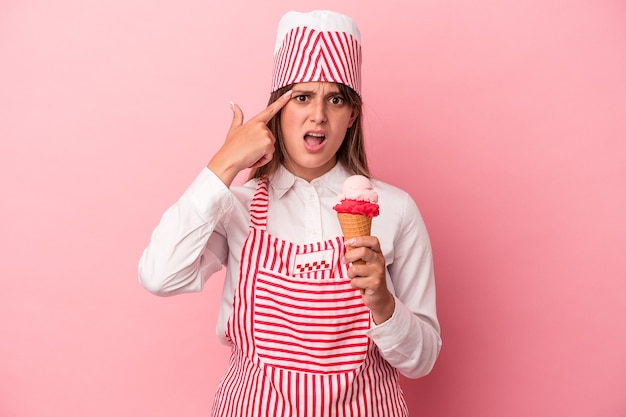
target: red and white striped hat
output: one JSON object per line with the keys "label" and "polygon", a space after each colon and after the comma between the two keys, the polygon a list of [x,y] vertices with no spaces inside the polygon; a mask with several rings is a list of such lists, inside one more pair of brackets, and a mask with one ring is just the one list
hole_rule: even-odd
{"label": "red and white striped hat", "polygon": [[336,12],[323,10],[317,10],[308,13],[290,12],[286,13],[279,22],[276,43],[274,51],[274,64],[272,80],[272,92],[294,83],[320,81],[341,83],[350,87],[360,95],[361,89],[361,59],[360,33],[358,28],[350,17]]}

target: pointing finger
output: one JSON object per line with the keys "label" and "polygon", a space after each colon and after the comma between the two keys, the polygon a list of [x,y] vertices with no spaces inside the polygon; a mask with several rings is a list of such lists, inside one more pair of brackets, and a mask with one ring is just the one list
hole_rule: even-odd
{"label": "pointing finger", "polygon": [[264,122],[262,123],[267,123],[288,103],[290,98],[292,94],[292,90],[290,90],[274,101],[276,102],[271,103],[268,107],[252,119]]}

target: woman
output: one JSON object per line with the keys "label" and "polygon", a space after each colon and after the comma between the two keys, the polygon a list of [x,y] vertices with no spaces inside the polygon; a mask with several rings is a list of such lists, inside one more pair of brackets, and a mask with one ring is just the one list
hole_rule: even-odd
{"label": "woman", "polygon": [[[403,416],[409,415],[398,381],[399,372],[413,379],[427,374],[436,361],[441,343],[435,305],[435,287],[429,238],[417,207],[408,194],[383,182],[371,180],[379,196],[380,214],[373,223],[372,234],[344,242],[333,208],[345,179],[354,173],[369,176],[361,126],[360,67],[360,33],[351,18],[328,10],[305,13],[288,12],[279,23],[270,103],[267,108],[246,122],[240,108],[233,104],[233,120],[224,144],[179,200],[165,213],[139,263],[140,281],[147,289],[162,296],[200,290],[207,279],[224,265],[227,269],[217,326],[218,337],[232,348],[230,364],[214,398],[214,416],[254,416],[279,415],[316,416],[336,415]],[[251,179],[241,187],[230,186],[237,173],[251,167]]]}

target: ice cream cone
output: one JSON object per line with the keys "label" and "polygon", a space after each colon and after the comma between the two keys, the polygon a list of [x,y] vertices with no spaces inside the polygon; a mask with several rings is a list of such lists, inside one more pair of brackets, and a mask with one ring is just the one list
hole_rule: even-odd
{"label": "ice cream cone", "polygon": [[[367,177],[360,175],[354,175],[347,178],[344,182],[342,188],[342,192],[338,197],[339,203],[332,208],[337,212],[338,219],[344,236],[344,241],[348,241],[353,238],[361,236],[371,236],[372,218],[379,215],[378,197],[370,181]],[[352,262],[353,265],[362,265],[366,263],[363,259]],[[353,249],[351,245],[346,245],[347,250]],[[365,293],[365,289],[360,289],[361,294]]]}
{"label": "ice cream cone", "polygon": [[[337,215],[343,234],[346,241],[355,237],[362,236],[369,236],[371,232],[371,227],[372,219],[364,215],[360,215],[345,213],[337,213]],[[364,261],[359,260],[354,262],[354,264],[364,264]],[[353,249],[349,246],[346,246],[348,250]]]}

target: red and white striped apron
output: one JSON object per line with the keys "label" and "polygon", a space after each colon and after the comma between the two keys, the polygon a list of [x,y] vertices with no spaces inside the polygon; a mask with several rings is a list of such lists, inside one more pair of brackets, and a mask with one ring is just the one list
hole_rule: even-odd
{"label": "red and white striped apron", "polygon": [[214,401],[212,415],[218,417],[297,416],[325,417],[408,416],[408,412],[398,381],[398,372],[382,358],[378,350],[365,333],[370,326],[370,311],[363,303],[361,293],[351,286],[346,267],[340,260],[345,250],[342,237],[305,245],[297,245],[267,234],[268,180],[260,180],[252,202],[250,232],[242,250],[239,285],[235,292],[232,315],[228,323],[226,334],[232,345],[231,359],[227,371],[218,388]]}

